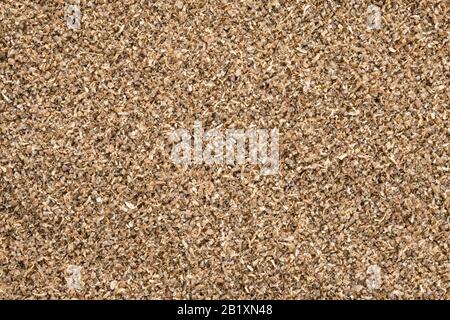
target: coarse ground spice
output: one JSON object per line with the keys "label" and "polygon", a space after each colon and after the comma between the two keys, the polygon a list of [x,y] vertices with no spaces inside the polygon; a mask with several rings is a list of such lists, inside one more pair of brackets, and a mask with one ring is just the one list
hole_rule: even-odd
{"label": "coarse ground spice", "polygon": [[[81,29],[67,27],[67,7],[76,1],[0,0],[0,299],[136,298],[155,299],[363,299],[450,299],[449,83],[449,16],[448,1],[249,1],[163,0],[80,1]],[[169,157],[173,145],[167,135],[178,127],[191,129],[196,119],[208,128],[279,128],[280,174],[263,176],[256,165],[175,165]],[[368,5],[381,8],[381,28],[368,28]]]}

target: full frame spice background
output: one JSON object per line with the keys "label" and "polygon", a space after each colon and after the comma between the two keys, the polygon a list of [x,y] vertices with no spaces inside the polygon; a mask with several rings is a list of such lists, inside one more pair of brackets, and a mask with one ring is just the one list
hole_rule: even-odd
{"label": "full frame spice background", "polygon": [[[276,1],[237,0],[145,1],[132,0],[104,1],[0,0],[0,299],[450,299],[449,59],[450,15],[447,1]],[[169,133],[181,128],[191,130],[196,120],[206,128],[278,129],[279,172],[263,176],[260,164],[175,164],[170,156],[174,144]]]}

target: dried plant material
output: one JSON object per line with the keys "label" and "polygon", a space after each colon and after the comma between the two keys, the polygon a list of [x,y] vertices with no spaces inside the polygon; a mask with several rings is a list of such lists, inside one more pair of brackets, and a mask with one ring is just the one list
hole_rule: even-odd
{"label": "dried plant material", "polygon": [[118,282],[114,280],[112,282],[111,280],[110,287],[111,290],[115,290],[118,286]]}
{"label": "dried plant material", "polygon": [[[0,9],[0,298],[14,299],[450,299],[450,158],[449,104],[450,93],[449,1],[390,1],[242,0],[216,1],[194,0],[61,1],[1,0]],[[266,132],[269,143],[263,145],[269,158],[260,158],[243,142],[242,153],[228,151],[238,149],[240,132]],[[206,139],[195,140],[201,130],[215,130],[218,143],[210,151]],[[184,136],[188,161],[174,162],[171,156]],[[185,133],[173,141],[173,132]],[[231,131],[234,141],[225,139]]]}
{"label": "dried plant material", "polygon": [[126,207],[131,210],[135,209],[136,208],[133,204],[129,202],[125,202]]}

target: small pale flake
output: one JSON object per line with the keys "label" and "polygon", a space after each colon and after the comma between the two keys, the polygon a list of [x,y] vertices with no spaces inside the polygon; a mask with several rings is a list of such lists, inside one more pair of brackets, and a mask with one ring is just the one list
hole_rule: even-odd
{"label": "small pale flake", "polygon": [[127,208],[132,210],[136,208],[136,206],[129,202],[125,202],[125,204]]}
{"label": "small pale flake", "polygon": [[114,280],[110,282],[110,288],[111,290],[115,290],[117,287],[118,286],[118,282],[115,280]]}

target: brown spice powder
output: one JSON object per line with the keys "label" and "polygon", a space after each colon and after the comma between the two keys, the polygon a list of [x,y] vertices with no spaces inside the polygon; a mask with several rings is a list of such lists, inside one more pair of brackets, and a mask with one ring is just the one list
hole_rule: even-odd
{"label": "brown spice powder", "polygon": [[[164,0],[79,1],[81,28],[67,28],[67,1],[6,1],[0,1],[0,299],[48,298],[255,299],[362,299],[450,299],[450,277],[449,88],[449,14],[447,1],[252,1]],[[278,128],[280,132],[280,170],[278,175],[262,176],[258,165],[202,165],[178,166],[171,162],[168,134],[178,128],[191,128],[196,119],[209,128]],[[368,5],[378,5],[381,13],[381,28],[368,28]]]}

